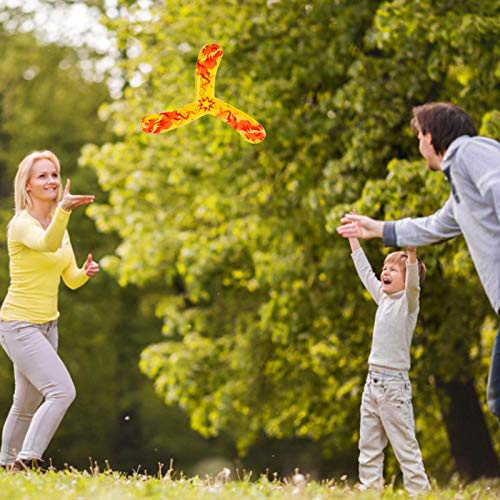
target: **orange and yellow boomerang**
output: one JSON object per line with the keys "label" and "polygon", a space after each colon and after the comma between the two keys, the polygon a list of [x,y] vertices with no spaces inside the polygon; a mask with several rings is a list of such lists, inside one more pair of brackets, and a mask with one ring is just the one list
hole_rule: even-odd
{"label": "orange and yellow boomerang", "polygon": [[211,114],[223,120],[240,134],[247,141],[254,144],[261,142],[265,139],[266,134],[263,126],[250,116],[236,108],[215,97],[215,79],[217,70],[223,55],[223,49],[218,44],[207,44],[201,49],[196,63],[195,86],[195,100],[190,103],[175,110],[144,116],[141,121],[142,130],[147,133],[156,134],[172,130],[195,120],[207,114]]}

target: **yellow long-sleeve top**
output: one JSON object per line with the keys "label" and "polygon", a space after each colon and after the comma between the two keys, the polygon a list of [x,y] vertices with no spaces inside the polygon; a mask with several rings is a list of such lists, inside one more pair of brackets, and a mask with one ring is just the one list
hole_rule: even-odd
{"label": "yellow long-sleeve top", "polygon": [[44,323],[58,318],[58,291],[61,275],[65,284],[73,290],[81,286],[88,280],[83,269],[77,267],[73,250],[66,227],[71,213],[58,207],[50,224],[45,231],[38,221],[25,210],[18,213],[10,222],[7,233],[9,258],[10,258],[10,285],[6,296],[0,309],[0,319],[7,321],[26,321],[34,323]]}

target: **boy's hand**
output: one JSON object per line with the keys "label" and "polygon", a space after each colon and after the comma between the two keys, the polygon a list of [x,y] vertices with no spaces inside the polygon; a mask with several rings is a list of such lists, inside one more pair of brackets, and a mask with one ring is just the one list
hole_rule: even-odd
{"label": "boy's hand", "polygon": [[408,260],[408,264],[414,264],[417,262],[416,251],[416,247],[407,247]]}
{"label": "boy's hand", "polygon": [[[351,250],[353,252],[360,248],[361,245],[360,244],[358,239],[354,237],[350,237],[348,238]],[[356,214],[356,212],[353,208],[353,210],[351,210],[350,214]]]}

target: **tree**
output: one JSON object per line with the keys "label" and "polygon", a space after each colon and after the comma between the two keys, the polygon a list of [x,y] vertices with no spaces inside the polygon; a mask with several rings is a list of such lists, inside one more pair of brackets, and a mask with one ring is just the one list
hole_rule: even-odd
{"label": "tree", "polygon": [[[209,444],[188,428],[185,418],[179,411],[165,408],[153,392],[148,380],[138,369],[139,352],[158,337],[160,325],[142,292],[133,287],[121,288],[112,277],[103,272],[79,291],[70,291],[61,286],[60,301],[60,350],[77,387],[77,397],[45,454],[58,467],[66,463],[83,468],[89,466],[89,456],[101,464],[107,458],[114,469],[129,471],[140,467],[155,471],[159,462],[166,462],[175,455],[175,467],[190,470],[194,463],[215,452],[227,456],[233,447],[223,438]],[[80,149],[87,142],[98,144],[113,139],[97,116],[98,107],[110,97],[106,84],[89,80],[82,74],[80,52],[70,47],[43,42],[31,33],[8,33],[0,28],[0,219],[2,223],[0,234],[0,286],[4,297],[9,281],[5,229],[13,209],[12,182],[19,161],[30,151],[49,148],[60,157],[64,177],[70,177],[74,191],[94,193],[99,200],[105,200],[92,170],[78,168]],[[97,261],[116,247],[116,236],[97,234],[93,223],[82,211],[72,214],[69,228],[78,263],[85,260],[88,251],[92,251]],[[0,380],[5,390],[0,394],[1,425],[11,403],[13,380],[11,363],[0,349]]]}
{"label": "tree", "polygon": [[[498,9],[493,2],[467,2],[433,5],[429,1],[413,2],[240,2],[228,0],[210,6],[200,2],[153,2],[149,20],[137,17],[137,7],[131,7],[127,16],[109,22],[122,52],[133,55],[120,62],[126,85],[121,99],[102,109],[120,140],[100,147],[87,146],[82,161],[96,171],[101,187],[110,194],[109,202],[92,207],[92,215],[100,231],[118,233],[122,242],[104,264],[123,283],[162,290],[155,311],[163,320],[164,341],[144,350],[140,368],[150,376],[166,403],[178,405],[190,415],[192,427],[207,437],[227,430],[243,452],[263,433],[272,438],[298,437],[318,440],[326,453],[355,452],[360,392],[365,374],[374,309],[354,283],[347,243],[331,234],[342,212],[356,204],[370,214],[388,217],[430,211],[445,190],[434,177],[423,177],[415,167],[400,172],[401,184],[393,181],[385,194],[387,166],[394,158],[414,160],[418,155],[407,123],[412,105],[431,99],[457,99],[479,119],[499,101],[495,75]],[[461,242],[424,251],[437,280],[429,287],[414,355],[415,401],[424,455],[434,476],[451,474],[450,452],[461,475],[471,477],[499,472],[485,423],[475,422],[485,436],[480,452],[488,451],[489,462],[473,468],[475,453],[457,456],[455,425],[463,432],[467,424],[452,417],[456,391],[447,385],[451,376],[465,387],[485,376],[486,336],[489,311]],[[208,41],[217,41],[225,50],[215,90],[218,96],[255,116],[267,129],[267,139],[256,147],[242,143],[230,128],[208,117],[163,136],[151,137],[139,132],[140,116],[173,108],[192,100],[194,68],[199,47]],[[443,317],[442,310],[457,311],[456,305],[475,303],[477,317]],[[382,262],[381,248],[368,247],[372,262]],[[477,403],[477,395],[469,390],[468,402]],[[430,194],[421,187],[430,182]],[[412,184],[404,183],[410,172]]]}

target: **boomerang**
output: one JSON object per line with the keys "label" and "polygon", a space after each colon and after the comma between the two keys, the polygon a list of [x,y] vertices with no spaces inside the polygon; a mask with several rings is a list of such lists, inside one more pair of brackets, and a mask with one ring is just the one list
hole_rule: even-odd
{"label": "boomerang", "polygon": [[215,97],[215,81],[217,70],[223,55],[223,49],[218,44],[206,44],[200,51],[196,62],[195,83],[195,100],[184,106],[173,110],[144,116],[141,121],[142,130],[147,133],[156,134],[169,131],[191,122],[205,115],[210,114],[222,120],[239,133],[244,139],[253,144],[257,144],[265,139],[266,134],[263,126],[252,117],[231,105]]}

